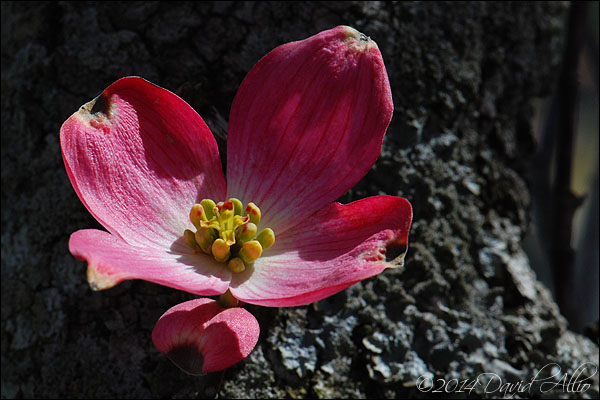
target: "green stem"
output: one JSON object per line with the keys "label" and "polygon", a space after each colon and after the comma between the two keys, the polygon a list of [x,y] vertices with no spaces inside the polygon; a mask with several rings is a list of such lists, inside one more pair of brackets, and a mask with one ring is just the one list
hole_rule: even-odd
{"label": "green stem", "polygon": [[231,293],[229,289],[226,292],[220,295],[219,302],[224,308],[237,307],[239,304],[239,300],[234,297]]}

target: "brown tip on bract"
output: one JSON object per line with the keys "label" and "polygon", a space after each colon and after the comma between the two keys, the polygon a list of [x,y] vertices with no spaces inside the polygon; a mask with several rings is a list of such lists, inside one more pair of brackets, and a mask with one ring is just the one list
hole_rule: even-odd
{"label": "brown tip on bract", "polygon": [[358,51],[365,51],[372,47],[377,47],[377,44],[366,35],[355,29],[351,27],[347,26],[342,26],[341,29],[344,39],[344,41],[348,44],[354,49]]}
{"label": "brown tip on bract", "polygon": [[196,376],[204,375],[203,370],[204,358],[200,352],[192,345],[182,345],[176,347],[169,351],[166,355],[171,361],[183,371],[188,374]]}
{"label": "brown tip on bract", "polygon": [[111,118],[116,110],[111,110],[111,101],[105,93],[104,93],[82,106],[77,112],[73,114],[72,118],[75,118],[84,124],[84,128],[87,124],[94,129],[103,131],[106,135],[111,132]]}
{"label": "brown tip on bract", "polygon": [[109,107],[108,101],[104,94],[101,94],[93,100],[95,102],[94,103],[90,111],[92,114],[101,113],[105,115],[108,115]]}
{"label": "brown tip on bract", "polygon": [[110,107],[108,99],[103,92],[98,96],[92,100],[80,107],[80,111],[83,111],[87,113],[95,115],[96,114],[102,114],[108,116],[109,111]]}
{"label": "brown tip on bract", "polygon": [[395,269],[395,267],[401,267],[404,265],[404,261],[408,248],[407,244],[400,244],[392,242],[387,245],[385,250],[385,256],[386,262],[391,263]]}
{"label": "brown tip on bract", "polygon": [[87,272],[87,279],[91,289],[94,291],[99,291],[109,289],[115,286],[119,282],[107,274],[102,273],[98,271],[93,265],[88,265]]}

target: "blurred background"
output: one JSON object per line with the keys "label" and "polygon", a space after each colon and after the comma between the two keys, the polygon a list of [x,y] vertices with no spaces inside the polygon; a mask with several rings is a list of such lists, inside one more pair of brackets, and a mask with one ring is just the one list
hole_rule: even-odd
{"label": "blurred background", "polygon": [[599,313],[599,283],[598,188],[599,106],[598,83],[599,35],[598,2],[575,3],[571,10],[567,46],[563,58],[561,77],[550,99],[541,99],[536,102],[535,135],[538,146],[531,170],[533,223],[524,241],[524,246],[539,279],[551,289],[563,315],[567,318],[570,328],[578,332],[588,329],[596,330]]}

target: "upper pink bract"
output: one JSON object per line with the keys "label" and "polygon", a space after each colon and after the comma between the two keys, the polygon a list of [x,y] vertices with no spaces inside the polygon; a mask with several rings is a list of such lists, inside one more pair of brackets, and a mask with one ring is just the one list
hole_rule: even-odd
{"label": "upper pink bract", "polygon": [[[346,205],[332,203],[364,176],[378,156],[393,109],[390,88],[382,58],[376,44],[353,29],[341,26],[303,40],[282,45],[262,58],[243,81],[231,108],[227,145],[227,182],[222,172],[216,141],[201,117],[179,97],[136,76],[120,79],[73,115],[61,127],[61,146],[66,169],[75,191],[92,215],[109,231],[81,230],[72,234],[68,247],[75,257],[88,261],[88,280],[94,289],[109,288],[126,279],[142,279],[201,295],[217,295],[227,290],[244,302],[272,306],[302,305],[322,299],[391,266],[384,255],[390,246],[405,251],[412,214],[407,200],[390,196],[374,196]],[[206,197],[221,202],[231,197],[257,204],[263,213],[259,228],[270,227],[276,234],[276,243],[242,274],[232,274],[226,266],[203,254],[196,254],[181,240],[185,229],[193,228],[188,216],[191,206]]]}

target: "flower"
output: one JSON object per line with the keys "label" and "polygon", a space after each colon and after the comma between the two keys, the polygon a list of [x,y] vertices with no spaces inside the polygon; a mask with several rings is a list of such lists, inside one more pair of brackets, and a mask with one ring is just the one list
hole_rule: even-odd
{"label": "flower", "polygon": [[[72,233],[68,247],[75,257],[88,262],[87,277],[92,289],[103,290],[129,279],[142,279],[203,296],[219,295],[227,292],[240,301],[263,306],[292,306],[308,304],[331,295],[402,262],[406,249],[412,213],[408,200],[391,196],[374,196],[345,205],[334,202],[363,177],[376,160],[394,109],[386,70],[376,43],[351,27],[340,26],[304,40],[281,45],[261,59],[242,82],[231,108],[227,144],[227,181],[223,173],[215,139],[201,117],[179,97],[138,77],[123,77],[73,115],[61,127],[61,147],[66,169],[75,191],[90,213],[109,231],[86,229]],[[203,313],[202,321],[210,320],[212,314]]]}

